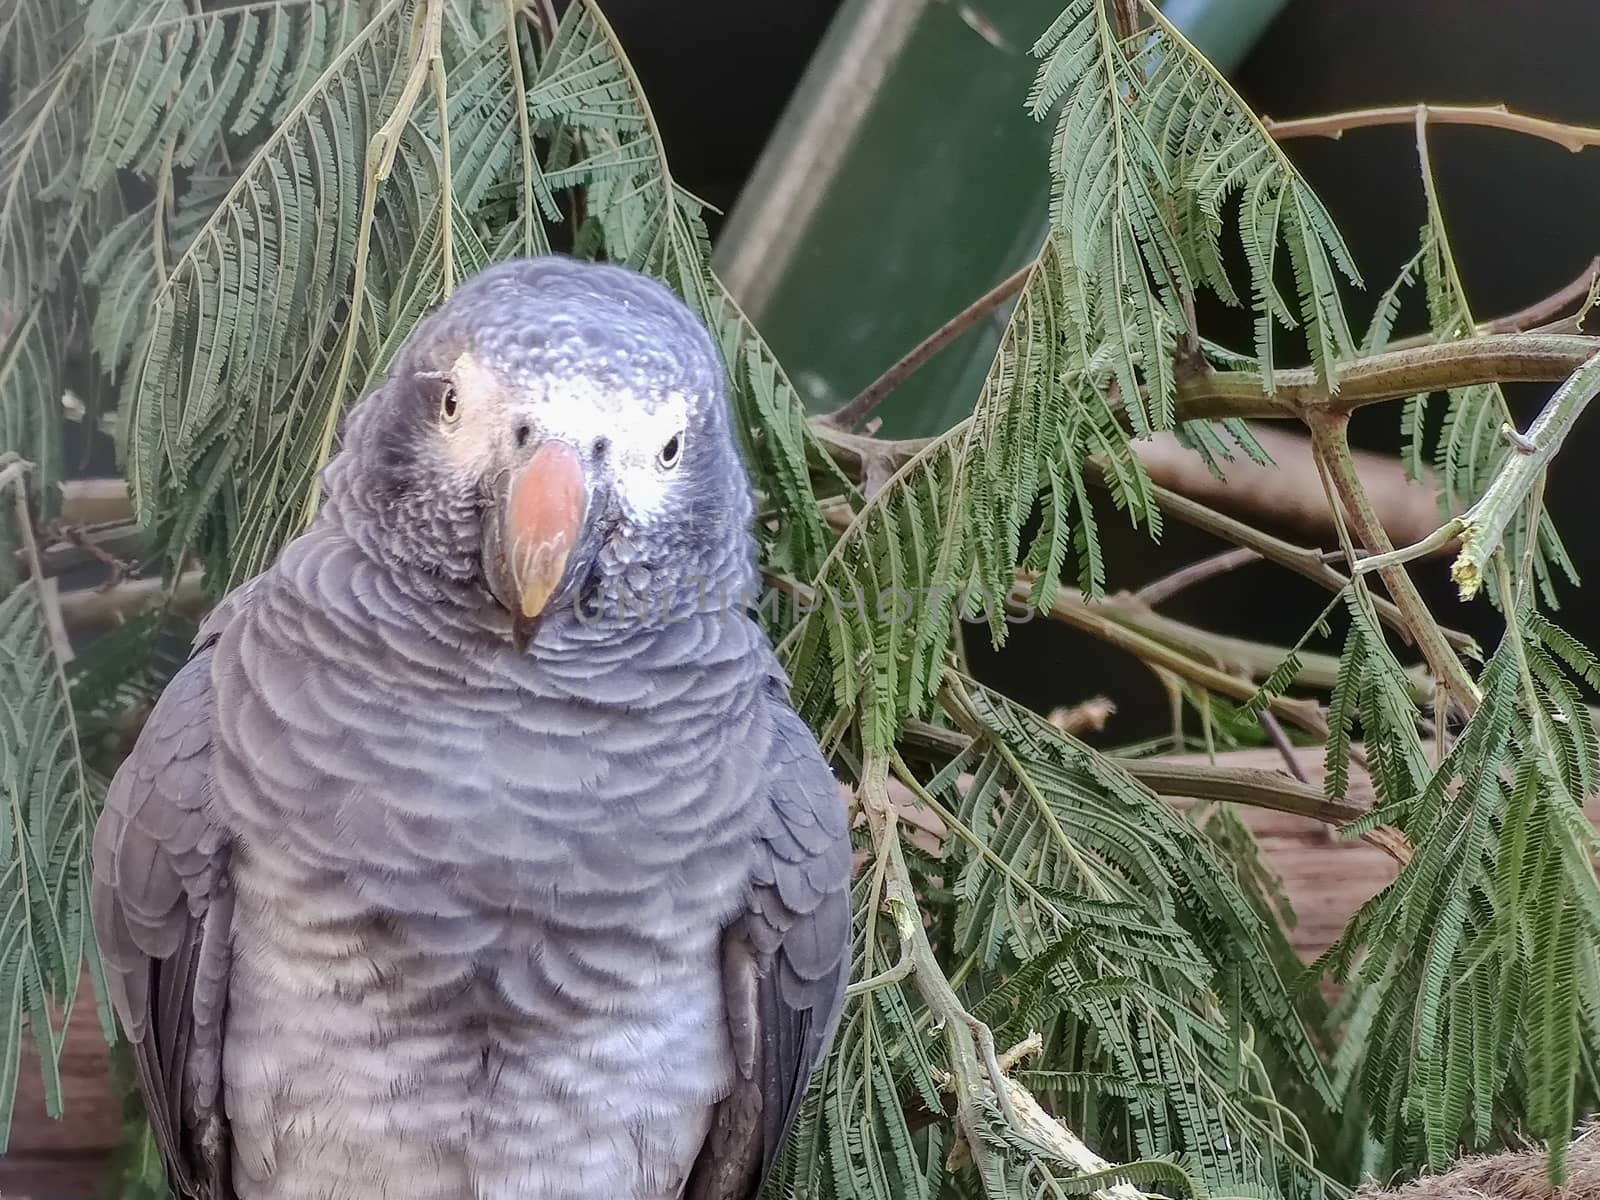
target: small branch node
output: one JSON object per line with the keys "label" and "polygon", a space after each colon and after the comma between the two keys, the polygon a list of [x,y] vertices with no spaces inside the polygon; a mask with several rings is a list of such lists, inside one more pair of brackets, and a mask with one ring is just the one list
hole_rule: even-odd
{"label": "small branch node", "polygon": [[1008,1073],[1024,1060],[1043,1051],[1043,1041],[1041,1033],[1036,1030],[1029,1033],[1027,1037],[1001,1054],[998,1059],[1002,1070]]}
{"label": "small branch node", "polygon": [[1514,425],[1508,422],[1502,424],[1500,431],[1506,441],[1522,454],[1531,454],[1536,452],[1538,448],[1537,444],[1530,438],[1516,429]]}

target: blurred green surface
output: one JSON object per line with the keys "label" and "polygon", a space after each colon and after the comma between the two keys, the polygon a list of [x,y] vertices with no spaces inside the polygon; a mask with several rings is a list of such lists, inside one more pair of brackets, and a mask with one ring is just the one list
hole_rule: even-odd
{"label": "blurred green surface", "polygon": [[[750,311],[814,408],[822,411],[844,402],[918,341],[1036,253],[1048,216],[1047,157],[1053,122],[1030,121],[1023,106],[1037,65],[1030,51],[1035,39],[1061,11],[1061,0],[924,2],[862,116],[845,134],[850,139],[786,261],[771,265]],[[965,336],[895,392],[878,410],[888,436],[919,436],[941,431],[969,411],[994,353],[1006,314],[1004,310]],[[1225,71],[1237,63],[1282,4],[1282,0],[1171,0],[1169,13]],[[831,31],[793,105],[798,110],[829,103],[859,66],[840,51],[845,39],[837,29]],[[803,110],[789,112],[774,136],[773,154],[792,144]],[[773,201],[759,173],[733,213]],[[839,11],[836,24],[860,23],[873,0],[856,0]]]}

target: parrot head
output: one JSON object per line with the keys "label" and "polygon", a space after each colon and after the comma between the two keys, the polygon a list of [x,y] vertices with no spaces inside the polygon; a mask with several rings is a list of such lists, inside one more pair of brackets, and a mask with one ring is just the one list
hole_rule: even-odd
{"label": "parrot head", "polygon": [[628,269],[551,256],[498,264],[467,281],[417,328],[396,358],[388,380],[353,410],[344,439],[351,470],[330,473],[329,497],[354,506],[374,548],[396,567],[477,587],[510,614],[515,639],[524,645],[537,622],[556,609],[614,604],[665,588],[689,592],[712,576],[745,580],[753,557],[749,484],[734,443],[721,360],[705,328],[669,289]]}

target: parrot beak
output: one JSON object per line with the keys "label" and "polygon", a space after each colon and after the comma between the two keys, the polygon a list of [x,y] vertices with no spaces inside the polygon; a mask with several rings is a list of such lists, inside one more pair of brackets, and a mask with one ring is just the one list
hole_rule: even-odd
{"label": "parrot beak", "polygon": [[500,561],[496,566],[502,582],[501,597],[519,625],[531,622],[543,612],[562,581],[570,554],[580,538],[586,506],[586,489],[581,463],[575,450],[562,441],[543,443],[523,467],[512,473],[501,499]]}

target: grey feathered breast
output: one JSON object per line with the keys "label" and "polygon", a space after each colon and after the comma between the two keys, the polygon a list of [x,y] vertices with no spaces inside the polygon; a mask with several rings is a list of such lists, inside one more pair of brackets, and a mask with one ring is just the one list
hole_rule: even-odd
{"label": "grey feathered breast", "polygon": [[[401,578],[372,549],[336,486],[328,509],[265,575],[226,601],[159,702],[110,788],[94,842],[93,914],[112,1002],[132,1047],[157,1143],[176,1191],[190,1197],[309,1195],[300,1168],[343,1197],[369,1194],[373,1172],[394,1171],[389,1195],[576,1196],[572,1171],[593,1169],[649,1198],[680,1189],[695,1200],[749,1200],[765,1177],[838,1021],[849,964],[849,841],[835,779],[794,710],[760,629],[736,612],[630,631],[553,616],[527,655],[517,655],[475,583]],[[624,1095],[632,1113],[670,1112],[574,1159],[585,1130],[560,1126],[570,1063],[537,1059],[571,1052],[601,1074],[591,1112]],[[719,1023],[712,1062],[669,1070],[676,1029],[701,1029],[699,1006]],[[659,1061],[628,1063],[593,1030],[632,1019]],[[348,939],[325,994],[293,974],[332,937]],[[424,1047],[356,1091],[348,1080],[372,1071],[385,1029]],[[439,1132],[407,1176],[402,1142]],[[341,1140],[379,1149],[348,1163],[327,1149]],[[744,577],[749,541],[717,560]],[[372,1025],[340,1023],[364,1010],[384,1014]],[[605,1170],[614,1151],[640,1160]]]}

